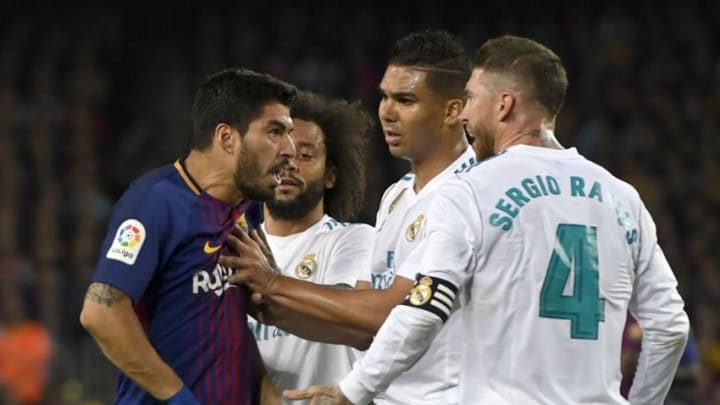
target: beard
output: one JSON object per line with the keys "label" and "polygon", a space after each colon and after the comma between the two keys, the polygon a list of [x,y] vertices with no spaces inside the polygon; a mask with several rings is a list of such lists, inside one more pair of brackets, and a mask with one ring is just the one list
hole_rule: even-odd
{"label": "beard", "polygon": [[284,163],[276,165],[265,173],[262,169],[257,156],[249,153],[242,153],[238,163],[238,167],[233,176],[235,185],[245,198],[260,201],[266,201],[274,197],[274,188],[261,184],[262,180],[269,174]]}
{"label": "beard", "polygon": [[280,200],[275,195],[266,202],[270,215],[278,219],[288,220],[292,220],[301,218],[308,214],[321,200],[325,192],[324,179],[320,179],[312,182],[306,182],[303,190],[294,198],[290,200]]}
{"label": "beard", "polygon": [[478,125],[472,128],[465,126],[466,136],[469,132],[470,137],[472,137],[472,143],[471,145],[475,151],[477,160],[481,161],[490,156],[494,155],[494,138],[491,133],[486,127]]}

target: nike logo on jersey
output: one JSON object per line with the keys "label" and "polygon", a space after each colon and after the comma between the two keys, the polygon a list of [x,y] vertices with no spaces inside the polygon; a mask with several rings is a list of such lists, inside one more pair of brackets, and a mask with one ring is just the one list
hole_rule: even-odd
{"label": "nike logo on jersey", "polygon": [[206,242],[203,248],[204,253],[209,254],[207,255],[213,254],[219,250],[220,249],[222,245],[215,246],[211,246],[209,241],[206,241]]}

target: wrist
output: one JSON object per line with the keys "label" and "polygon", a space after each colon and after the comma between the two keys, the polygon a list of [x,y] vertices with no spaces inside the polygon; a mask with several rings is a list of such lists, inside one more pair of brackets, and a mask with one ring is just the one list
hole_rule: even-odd
{"label": "wrist", "polygon": [[183,386],[183,388],[171,397],[165,401],[165,404],[170,405],[199,405],[199,403],[192,392],[187,386]]}
{"label": "wrist", "polygon": [[282,280],[281,280],[283,276],[278,272],[273,272],[269,277],[265,285],[263,295],[269,297],[273,297],[279,289],[281,289]]}
{"label": "wrist", "polygon": [[374,397],[373,393],[365,388],[359,380],[357,373],[353,371],[337,384],[340,391],[347,401],[353,404],[368,404]]}

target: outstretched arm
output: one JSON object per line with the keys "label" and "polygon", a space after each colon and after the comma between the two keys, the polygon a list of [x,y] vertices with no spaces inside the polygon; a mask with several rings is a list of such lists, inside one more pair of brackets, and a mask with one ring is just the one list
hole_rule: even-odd
{"label": "outstretched arm", "polygon": [[107,358],[126,375],[154,397],[160,400],[167,400],[179,392],[185,385],[174,371],[159,355],[150,343],[134,310],[130,299],[125,293],[107,284],[95,282],[88,287],[79,321],[96,341]]}
{"label": "outstretched arm", "polygon": [[222,264],[236,269],[236,273],[229,278],[232,283],[244,283],[251,289],[273,303],[311,317],[363,331],[374,335],[382,324],[394,306],[401,303],[412,287],[413,281],[403,277],[396,277],[390,288],[383,290],[343,290],[282,276],[278,272],[267,258],[259,244],[245,233],[237,233],[228,237],[227,242],[239,256],[224,256],[219,259]]}
{"label": "outstretched arm", "polygon": [[256,318],[262,323],[276,326],[299,337],[309,340],[324,343],[348,345],[360,350],[365,350],[369,347],[373,334],[309,316],[305,314],[276,304],[267,299],[259,305]]}

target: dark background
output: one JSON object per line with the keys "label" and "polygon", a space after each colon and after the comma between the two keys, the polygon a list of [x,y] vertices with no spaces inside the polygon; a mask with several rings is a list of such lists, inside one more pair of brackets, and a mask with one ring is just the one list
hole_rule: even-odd
{"label": "dark background", "polygon": [[[559,53],[568,71],[570,88],[556,132],[560,140],[636,186],[657,222],[660,241],[677,276],[700,350],[703,373],[688,403],[711,404],[720,402],[720,327],[717,314],[720,291],[718,228],[720,192],[720,2],[649,1],[585,4],[574,2],[457,2],[228,2],[199,6],[169,3],[166,8],[135,4],[67,4],[47,5],[0,1],[0,301],[21,300],[24,318],[42,321],[56,344],[47,403],[79,404],[91,400],[106,400],[113,387],[113,370],[78,324],[78,314],[113,202],[131,181],[149,169],[170,162],[184,153],[191,125],[189,113],[195,89],[205,76],[229,66],[242,66],[272,74],[306,89],[360,101],[374,116],[379,99],[377,89],[392,42],[410,32],[427,28],[442,28],[457,34],[471,51],[492,36],[508,33],[532,37]],[[366,204],[360,220],[371,223],[383,189],[409,169],[407,163],[390,157],[379,130],[371,143]]]}

